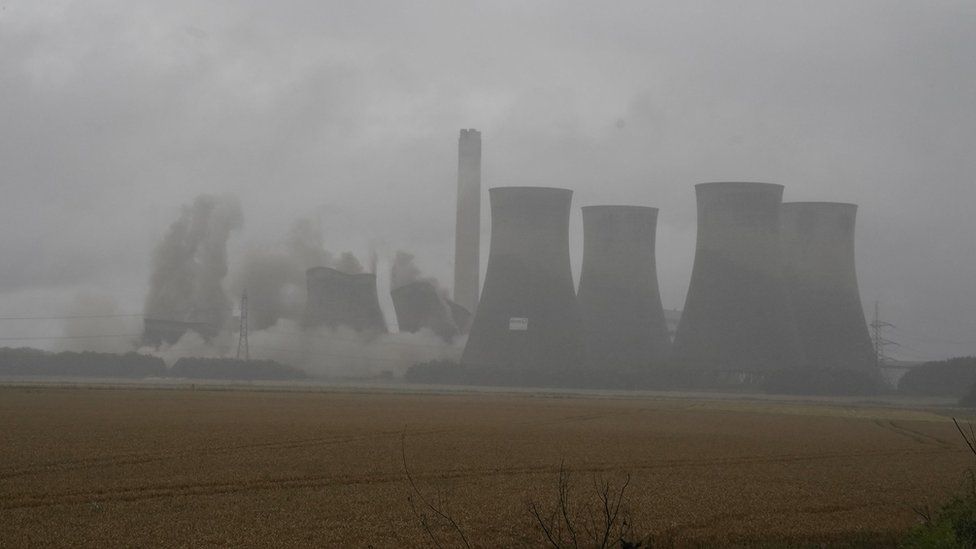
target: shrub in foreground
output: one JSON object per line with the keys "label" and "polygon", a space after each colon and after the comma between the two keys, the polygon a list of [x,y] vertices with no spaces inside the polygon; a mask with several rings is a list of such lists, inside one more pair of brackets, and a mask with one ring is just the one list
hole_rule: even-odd
{"label": "shrub in foreground", "polygon": [[[902,544],[903,547],[918,548],[938,547],[943,548],[967,548],[976,547],[976,477],[970,469],[968,487],[965,492],[953,496],[935,513],[916,511],[923,517],[923,523],[910,532]],[[952,418],[956,428],[973,456],[976,457],[976,433],[971,423],[965,431],[957,420]]]}

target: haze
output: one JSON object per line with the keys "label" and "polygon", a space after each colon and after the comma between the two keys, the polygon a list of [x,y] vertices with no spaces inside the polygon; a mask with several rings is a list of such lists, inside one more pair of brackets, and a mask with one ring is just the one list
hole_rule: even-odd
{"label": "haze", "polygon": [[[458,128],[477,128],[484,133],[484,186],[554,185],[575,190],[571,249],[577,275],[582,254],[579,205],[636,204],[660,208],[656,259],[664,307],[683,307],[695,246],[695,183],[707,181],[766,181],[786,185],[785,201],[825,200],[859,203],[857,253],[862,300],[867,308],[879,300],[885,320],[895,324],[893,356],[911,361],[976,353],[976,230],[973,144],[976,140],[976,6],[970,2],[620,2],[611,9],[584,2],[387,3],[301,2],[32,2],[8,0],[0,4],[0,214],[0,308],[3,316],[63,315],[79,298],[112,300],[117,310],[140,312],[147,295],[152,250],[185,205],[202,193],[239,197],[245,225],[231,238],[230,272],[239,267],[248,249],[282,243],[297,218],[319,218],[328,250],[353,252],[365,263],[373,250],[389,265],[398,249],[411,252],[421,270],[448,285],[452,278]],[[59,323],[4,325],[4,335],[40,337],[61,333]],[[489,238],[487,200],[483,200],[483,267]]]}

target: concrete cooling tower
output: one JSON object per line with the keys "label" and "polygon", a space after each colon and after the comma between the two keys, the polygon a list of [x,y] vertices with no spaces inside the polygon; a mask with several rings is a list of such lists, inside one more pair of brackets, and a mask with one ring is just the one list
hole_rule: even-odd
{"label": "concrete cooling tower", "polygon": [[780,214],[783,186],[763,183],[728,182],[696,184],[698,211],[697,245],[692,275],[683,313],[675,338],[673,349],[676,364],[693,370],[733,372],[746,375],[795,368],[801,361],[801,348],[783,274],[783,261],[780,242]]}
{"label": "concrete cooling tower", "polygon": [[470,311],[452,300],[447,299],[447,303],[451,312],[451,316],[460,334],[468,334],[472,320],[472,315]]}
{"label": "concrete cooling tower", "polygon": [[570,264],[568,230],[572,190],[532,187],[508,187],[489,190],[492,226],[489,259],[482,293],[462,358],[462,364],[473,371],[484,373],[488,379],[510,383],[561,383],[560,373],[580,365],[584,356],[581,321],[576,301]]}
{"label": "concrete cooling tower", "polygon": [[594,368],[617,367],[645,367],[667,358],[670,342],[659,292],[655,258],[655,238],[658,209],[635,206],[591,206],[582,208],[584,235],[584,249],[578,299],[584,327],[587,356]]}
{"label": "concrete cooling tower", "polygon": [[358,332],[387,333],[387,327],[379,304],[375,273],[348,274],[328,267],[314,267],[306,271],[307,287],[307,301],[305,319],[305,326],[326,326],[333,329],[344,326]]}
{"label": "concrete cooling tower", "polygon": [[429,329],[445,341],[450,342],[460,333],[455,323],[450,306],[438,293],[433,284],[427,281],[417,281],[397,288],[391,291],[391,295],[395,309],[398,325],[401,332],[415,333],[425,328]]}
{"label": "concrete cooling tower", "polygon": [[853,204],[818,202],[783,203],[781,216],[782,238],[787,283],[800,339],[808,366],[815,368],[853,370],[877,376],[872,344],[865,319],[859,292],[855,264],[854,235],[857,206]]}

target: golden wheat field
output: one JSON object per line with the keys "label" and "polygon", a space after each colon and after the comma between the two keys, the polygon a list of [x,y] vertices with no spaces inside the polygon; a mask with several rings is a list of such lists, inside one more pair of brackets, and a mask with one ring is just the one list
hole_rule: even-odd
{"label": "golden wheat field", "polygon": [[[472,546],[541,546],[544,534],[529,510],[532,503],[547,520],[557,499],[561,463],[566,473],[570,514],[585,523],[605,482],[615,491],[629,478],[620,509],[634,530],[685,545],[709,545],[851,541],[885,543],[918,521],[912,507],[934,506],[959,487],[972,460],[946,417],[929,412],[873,405],[652,396],[628,398],[548,394],[432,394],[392,392],[35,387],[0,387],[0,546],[206,545],[384,547],[435,545],[430,536],[446,547],[462,545],[459,529]],[[457,530],[426,503],[456,522]]]}

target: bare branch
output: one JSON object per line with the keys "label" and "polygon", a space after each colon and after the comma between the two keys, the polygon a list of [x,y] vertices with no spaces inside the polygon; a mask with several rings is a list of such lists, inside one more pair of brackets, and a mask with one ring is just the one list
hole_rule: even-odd
{"label": "bare branch", "polygon": [[552,547],[556,549],[561,549],[561,546],[559,542],[554,536],[554,534],[549,526],[547,521],[542,517],[538,507],[533,503],[529,503],[530,511],[542,529],[545,535],[547,540]]}
{"label": "bare branch", "polygon": [[[423,495],[418,488],[409,470],[406,457],[405,442],[406,433],[401,433],[401,454],[403,466],[405,474],[414,493],[423,505],[437,516],[449,523],[460,538],[464,546],[469,549],[471,547],[462,529],[453,517],[443,511],[438,507],[429,502]],[[421,521],[435,545],[441,546],[434,537],[426,523],[425,519],[421,516]],[[414,505],[411,499],[411,505]]]}
{"label": "bare branch", "polygon": [[574,548],[579,548],[578,538],[570,516],[569,505],[569,473],[565,468],[564,463],[561,460],[559,474],[559,498],[558,502],[562,514],[563,520],[572,540]]}
{"label": "bare branch", "polygon": [[[973,445],[976,444],[976,435],[967,435],[960,425],[956,418],[953,417],[952,420],[958,431],[963,438],[969,448],[974,455],[976,455],[976,447]],[[972,424],[969,424],[970,431],[972,434]]]}

